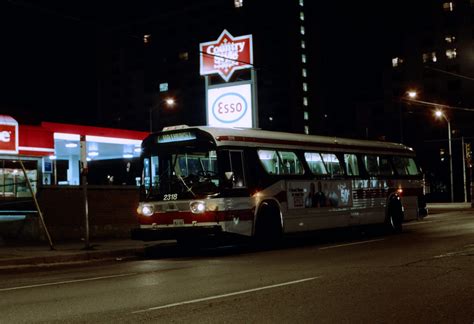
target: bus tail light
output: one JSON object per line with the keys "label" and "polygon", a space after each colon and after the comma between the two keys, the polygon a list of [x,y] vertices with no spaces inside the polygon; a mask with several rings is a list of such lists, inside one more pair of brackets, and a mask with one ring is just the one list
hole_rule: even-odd
{"label": "bus tail light", "polygon": [[204,201],[191,201],[190,204],[190,209],[193,214],[199,214],[204,213],[204,212],[206,209],[206,205]]}

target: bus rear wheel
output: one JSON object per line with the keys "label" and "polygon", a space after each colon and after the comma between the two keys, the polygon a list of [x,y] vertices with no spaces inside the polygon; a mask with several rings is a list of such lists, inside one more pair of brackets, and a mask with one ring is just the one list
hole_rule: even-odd
{"label": "bus rear wheel", "polygon": [[255,241],[257,246],[265,248],[272,248],[277,246],[281,243],[282,237],[282,227],[279,209],[271,204],[265,203],[258,214],[255,225]]}
{"label": "bus rear wheel", "polygon": [[401,233],[402,231],[402,225],[404,216],[403,209],[401,204],[398,200],[396,201],[392,201],[389,206],[386,221],[386,228],[392,233]]}

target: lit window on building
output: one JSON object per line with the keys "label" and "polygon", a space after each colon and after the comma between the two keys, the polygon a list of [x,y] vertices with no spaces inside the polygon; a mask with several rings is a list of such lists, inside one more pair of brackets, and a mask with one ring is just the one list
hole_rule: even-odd
{"label": "lit window on building", "polygon": [[306,92],[308,91],[308,86],[306,82],[303,82],[302,87],[303,87],[303,91]]}
{"label": "lit window on building", "polygon": [[304,40],[302,40],[301,43],[301,48],[304,49],[306,48],[306,45]]}
{"label": "lit window on building", "polygon": [[399,58],[400,57],[396,57],[392,58],[392,67],[398,67],[403,63],[403,59]]}
{"label": "lit window on building", "polygon": [[430,59],[431,55],[430,53],[423,53],[422,56],[423,63],[427,63]]}
{"label": "lit window on building", "polygon": [[304,128],[304,133],[308,135],[309,133],[309,126],[305,125]]}
{"label": "lit window on building", "polygon": [[308,106],[308,98],[307,97],[303,97],[303,104],[304,106]]}
{"label": "lit window on building", "polygon": [[454,43],[456,39],[455,36],[446,36],[445,39],[446,42],[449,43]]}
{"label": "lit window on building", "polygon": [[150,34],[146,34],[143,36],[143,40],[144,44],[148,44],[149,43],[151,39],[151,35]]}
{"label": "lit window on building", "polygon": [[307,70],[308,69],[304,68],[302,70],[302,75],[303,77],[307,77]]}
{"label": "lit window on building", "polygon": [[304,5],[304,0],[299,0],[299,5],[303,7]]}
{"label": "lit window on building", "polygon": [[443,8],[445,11],[449,11],[452,12],[454,8],[453,2],[444,2],[443,4]]}
{"label": "lit window on building", "polygon": [[234,7],[237,8],[243,7],[243,0],[234,0]]}
{"label": "lit window on building", "polygon": [[305,20],[304,12],[300,12],[300,20],[303,21]]}
{"label": "lit window on building", "polygon": [[455,48],[453,49],[447,49],[446,52],[446,57],[449,59],[455,59],[457,55],[456,49]]}
{"label": "lit window on building", "polygon": [[179,53],[179,59],[185,61],[187,61],[189,58],[189,53],[187,52],[183,52]]}
{"label": "lit window on building", "polygon": [[307,62],[306,57],[306,55],[304,54],[302,54],[302,63],[306,63]]}
{"label": "lit window on building", "polygon": [[300,34],[303,35],[305,34],[305,28],[306,27],[302,26],[300,28]]}
{"label": "lit window on building", "polygon": [[309,119],[309,115],[307,111],[304,111],[304,120],[308,120]]}

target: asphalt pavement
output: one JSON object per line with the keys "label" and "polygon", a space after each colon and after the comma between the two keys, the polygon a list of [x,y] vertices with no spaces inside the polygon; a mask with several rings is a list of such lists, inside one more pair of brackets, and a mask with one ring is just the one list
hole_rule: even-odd
{"label": "asphalt pavement", "polygon": [[[89,248],[85,249],[86,245],[83,241],[53,243],[54,249],[51,249],[48,243],[14,242],[3,241],[0,236],[0,272],[5,271],[16,271],[24,269],[31,269],[80,264],[110,261],[122,261],[142,257],[145,253],[145,249],[149,246],[158,244],[155,242],[144,242],[127,239],[113,239],[96,241],[92,239],[89,243]],[[429,212],[434,214],[457,210],[472,208],[470,203],[434,203],[428,205]],[[159,244],[172,244],[172,241],[164,241]]]}

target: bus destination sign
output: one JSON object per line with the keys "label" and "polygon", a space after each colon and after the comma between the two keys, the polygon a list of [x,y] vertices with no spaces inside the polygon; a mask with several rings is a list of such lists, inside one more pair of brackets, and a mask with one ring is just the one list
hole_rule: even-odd
{"label": "bus destination sign", "polygon": [[168,134],[163,134],[158,136],[157,142],[160,143],[167,143],[176,142],[187,141],[196,139],[196,136],[191,132],[187,131],[185,132],[174,133]]}

